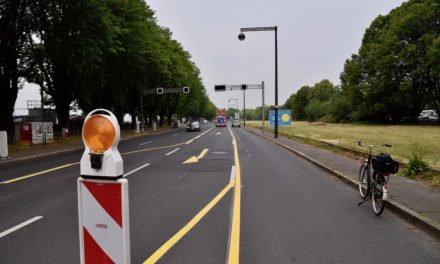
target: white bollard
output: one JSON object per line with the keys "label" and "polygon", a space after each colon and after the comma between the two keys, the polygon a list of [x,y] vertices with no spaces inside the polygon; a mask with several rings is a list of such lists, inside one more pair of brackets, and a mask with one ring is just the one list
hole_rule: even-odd
{"label": "white bollard", "polygon": [[0,131],[0,158],[3,159],[7,159],[8,157],[8,151],[7,136],[7,132],[5,131]]}

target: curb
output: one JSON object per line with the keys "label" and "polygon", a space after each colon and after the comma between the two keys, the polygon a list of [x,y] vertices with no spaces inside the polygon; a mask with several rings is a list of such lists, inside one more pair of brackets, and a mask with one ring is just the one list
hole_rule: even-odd
{"label": "curb", "polygon": [[[400,216],[405,220],[424,230],[429,232],[438,238],[440,238],[440,226],[431,220],[425,217],[411,209],[389,198],[388,203],[388,208]],[[290,147],[285,145],[265,136],[259,134],[255,132],[248,128],[245,129],[253,134],[265,139],[282,147],[290,151],[324,170],[338,177],[345,183],[350,186],[356,189],[358,188],[358,183],[346,175],[338,171],[333,169],[322,163],[310,157],[305,154]]]}
{"label": "curb", "polygon": [[[78,146],[59,150],[56,151],[39,154],[28,156],[13,159],[15,158],[10,159],[0,162],[0,168],[4,166],[8,166],[20,164],[20,163],[31,160],[46,157],[52,157],[60,154],[73,153],[71,152],[79,151],[84,149],[84,146],[82,142],[81,145],[82,146]],[[145,137],[165,134],[171,132],[178,131],[179,129],[176,130],[172,129],[166,129],[165,131],[157,132],[159,133],[145,134],[136,134],[136,135],[120,139],[120,142],[125,141],[144,136]],[[77,143],[72,143],[75,144]]]}

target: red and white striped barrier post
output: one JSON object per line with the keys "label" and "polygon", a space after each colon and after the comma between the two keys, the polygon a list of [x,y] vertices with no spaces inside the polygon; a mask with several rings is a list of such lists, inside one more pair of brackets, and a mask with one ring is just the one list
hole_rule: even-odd
{"label": "red and white striped barrier post", "polygon": [[123,176],[123,162],[117,147],[120,136],[120,129],[116,118],[110,111],[103,109],[96,109],[88,114],[85,119],[82,134],[85,148],[80,165],[81,176],[78,180],[78,202],[80,245],[80,258],[82,264],[99,264],[103,263],[130,264],[129,217],[128,188],[128,181]]}

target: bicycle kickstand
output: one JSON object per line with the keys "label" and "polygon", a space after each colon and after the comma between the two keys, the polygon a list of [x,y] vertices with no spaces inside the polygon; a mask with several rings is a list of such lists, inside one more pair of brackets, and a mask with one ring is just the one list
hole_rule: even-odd
{"label": "bicycle kickstand", "polygon": [[358,203],[358,207],[359,206],[368,201],[370,199],[366,199],[362,201],[363,202]]}

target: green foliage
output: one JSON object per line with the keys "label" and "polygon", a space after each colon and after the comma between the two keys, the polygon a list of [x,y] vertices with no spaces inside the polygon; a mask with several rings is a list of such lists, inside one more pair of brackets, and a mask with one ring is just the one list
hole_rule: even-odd
{"label": "green foliage", "polygon": [[308,121],[316,121],[323,117],[327,114],[327,107],[326,103],[324,103],[316,99],[312,99],[305,109],[307,116]]}
{"label": "green foliage", "polygon": [[312,88],[308,86],[303,86],[298,90],[296,94],[293,94],[293,97],[291,101],[291,106],[293,118],[296,120],[304,120],[308,117],[307,116],[305,109],[308,104],[310,99],[309,99]]}
{"label": "green foliage", "polygon": [[333,96],[329,103],[328,112],[329,118],[334,122],[342,122],[348,120],[351,112],[351,107],[348,101],[346,96],[339,92]]}
{"label": "green foliage", "polygon": [[416,142],[415,142],[411,148],[410,153],[407,158],[408,158],[408,163],[407,167],[403,172],[405,176],[409,176],[412,177],[420,173],[427,171],[428,167],[428,163],[424,161],[423,154],[423,150],[421,146]]}
{"label": "green foliage", "polygon": [[[191,55],[173,38],[170,30],[157,24],[154,13],[143,0],[118,1],[82,0],[74,1],[52,0],[20,1],[7,1],[10,10],[16,12],[14,16],[6,16],[6,9],[0,8],[0,23],[3,32],[4,25],[11,25],[9,33],[18,38],[8,42],[1,40],[0,59],[0,86],[3,96],[12,110],[16,99],[19,77],[25,77],[27,81],[39,84],[49,103],[56,107],[57,116],[61,126],[68,125],[70,107],[73,101],[85,112],[100,107],[111,109],[121,120],[126,112],[138,117],[142,111],[151,123],[159,114],[162,126],[165,119],[171,124],[171,115],[199,117],[214,117],[215,107],[206,95],[204,86],[200,77],[200,71],[191,59]],[[145,90],[160,87],[174,88],[188,86],[191,90],[190,94],[171,94],[164,95],[146,94]],[[16,74],[4,77],[4,58],[9,54],[8,58],[11,65],[5,65]],[[12,112],[1,110],[0,127],[7,123],[11,123],[12,119],[5,120],[3,113],[9,112],[6,116],[12,117]],[[6,91],[6,83],[12,83],[13,87]],[[139,108],[142,96],[144,109]],[[20,54],[15,53],[20,48]],[[1,38],[7,35],[1,34]]]}
{"label": "green foliage", "polygon": [[[304,86],[299,89],[296,94],[292,94],[286,102],[284,106],[292,110],[293,118],[296,120],[304,120],[315,121],[327,115],[334,115],[334,119],[345,120],[347,107],[344,101],[345,99],[339,91],[338,87],[334,85],[328,80],[325,79],[311,86]],[[333,102],[335,96],[338,95],[337,101]],[[343,109],[334,109],[339,106],[343,106]],[[288,107],[289,103],[291,107]]]}
{"label": "green foliage", "polygon": [[358,54],[354,55],[345,63],[344,71],[341,75],[341,87],[348,99],[353,110],[352,118],[356,121],[360,120],[380,122],[399,122],[403,119],[409,118],[414,121],[425,106],[430,103],[438,107],[440,100],[438,66],[440,55],[438,51],[440,29],[439,25],[440,7],[437,0],[410,0],[393,10],[388,15],[377,17],[366,31]]}

